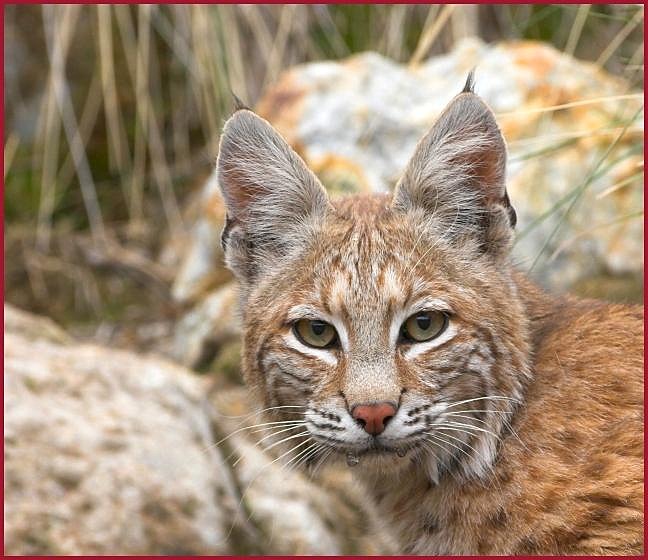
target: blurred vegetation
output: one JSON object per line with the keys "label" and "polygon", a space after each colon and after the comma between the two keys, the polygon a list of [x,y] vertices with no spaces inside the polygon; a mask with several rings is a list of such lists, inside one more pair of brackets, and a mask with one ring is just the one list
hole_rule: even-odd
{"label": "blurred vegetation", "polygon": [[138,5],[6,5],[4,21],[5,43],[5,220],[6,298],[25,308],[48,314],[63,322],[88,322],[96,337],[107,323],[119,323],[126,330],[145,315],[152,333],[178,312],[168,299],[168,285],[173,272],[160,263],[160,250],[184,230],[186,201],[206,177],[214,161],[220,126],[233,107],[232,91],[251,107],[285,67],[314,60],[335,59],[371,49],[403,63],[446,52],[461,38],[475,35],[487,40],[538,39],[625,78],[632,88],[643,89],[643,5],[318,5]]}

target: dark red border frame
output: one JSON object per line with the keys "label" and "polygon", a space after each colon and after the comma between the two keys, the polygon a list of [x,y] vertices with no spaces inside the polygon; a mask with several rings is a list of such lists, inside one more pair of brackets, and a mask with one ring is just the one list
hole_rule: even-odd
{"label": "dark red border frame", "polygon": [[[0,80],[3,90],[3,103],[0,112],[0,124],[2,128],[3,140],[3,147],[5,143],[4,114],[4,5],[9,4],[67,4],[71,3],[86,4],[117,4],[134,2],[97,1],[85,2],[56,0],[48,2],[38,2],[30,0],[23,0],[16,2],[7,2],[1,0],[0,15],[0,21],[2,41],[1,51],[3,64],[3,72]],[[4,233],[4,179],[0,201],[0,218],[2,225],[0,232],[2,243],[2,262],[0,266],[2,277],[0,281],[2,288],[3,296],[2,319],[3,346],[2,363],[4,375],[4,261],[5,256]],[[269,0],[265,2],[209,2],[201,1],[195,2],[162,0],[154,3],[163,4],[238,4],[242,3],[261,4],[285,4],[274,0]],[[298,558],[299,556],[217,556],[213,558],[247,558],[268,560]],[[489,2],[482,1],[470,2],[460,0],[453,3],[460,4],[541,4],[545,2],[523,2],[519,1]],[[155,558],[155,556],[115,555],[97,556],[79,555],[80,558],[114,559],[131,558]],[[429,4],[423,1],[401,2],[395,2],[387,0],[376,0],[365,4]],[[318,4],[322,3],[339,4],[362,4],[364,3],[345,0],[333,2],[306,2],[298,0],[290,3],[299,4]],[[2,543],[3,557],[10,558],[55,558],[58,556],[17,556],[4,554],[4,532],[3,530]],[[609,2],[590,2],[596,4],[646,4],[643,2],[624,2],[620,0],[613,0]],[[648,220],[644,212],[644,263],[648,253],[645,242],[645,233]],[[373,556],[370,558],[419,558],[415,556],[402,556]],[[644,428],[644,481],[645,479],[645,449],[648,438]],[[321,556],[318,558],[357,558],[357,556]],[[640,558],[648,556],[645,552],[643,556],[618,556],[609,558]],[[168,556],[167,558],[173,559],[196,558],[191,556]],[[516,558],[552,558],[544,556],[516,556]],[[645,416],[645,403],[648,390],[644,382],[644,418]],[[580,4],[584,2],[569,0],[561,4]],[[463,556],[468,559],[489,558],[484,556]],[[644,521],[644,547],[648,531]],[[562,558],[587,558],[587,556],[565,556]],[[644,161],[648,151],[644,142]],[[4,448],[3,446],[2,458],[3,472],[4,470]],[[648,50],[644,41],[644,59]],[[644,328],[644,346],[648,337]],[[2,426],[4,434],[4,410],[3,408]],[[0,490],[4,501],[4,484]],[[450,556],[440,556],[434,558],[455,558]],[[2,159],[2,169],[4,178],[4,158]],[[645,379],[646,365],[644,357],[644,381]],[[644,276],[644,295],[647,284]],[[644,499],[644,519],[646,511],[646,505]],[[597,556],[592,558],[608,558],[605,556]],[[646,122],[646,117],[644,112],[644,130]],[[2,516],[4,528],[4,507]],[[644,182],[644,194],[647,189]],[[645,294],[643,303],[645,311]]]}

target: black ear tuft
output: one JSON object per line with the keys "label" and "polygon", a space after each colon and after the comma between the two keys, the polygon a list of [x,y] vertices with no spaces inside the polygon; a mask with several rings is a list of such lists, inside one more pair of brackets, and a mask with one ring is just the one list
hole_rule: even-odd
{"label": "black ear tuft", "polygon": [[463,89],[462,89],[461,93],[474,93],[474,88],[475,82],[474,78],[475,72],[475,68],[473,68],[469,73],[467,77],[466,82]]}
{"label": "black ear tuft", "polygon": [[224,252],[227,250],[228,239],[230,235],[232,226],[233,226],[233,221],[227,213],[225,219],[223,230],[221,234],[221,246]]}
{"label": "black ear tuft", "polygon": [[231,94],[234,101],[235,111],[235,112],[241,110],[250,110],[250,108],[243,102],[241,100],[233,91],[230,91]]}
{"label": "black ear tuft", "polygon": [[515,228],[517,221],[517,214],[511,203],[507,192],[505,192],[503,199],[503,203],[508,215],[511,228]]}

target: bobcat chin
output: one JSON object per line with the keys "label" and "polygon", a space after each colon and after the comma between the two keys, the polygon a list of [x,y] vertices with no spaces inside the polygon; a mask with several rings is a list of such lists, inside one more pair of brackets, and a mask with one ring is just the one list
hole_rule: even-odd
{"label": "bobcat chin", "polygon": [[227,264],[239,280],[244,331],[243,373],[250,388],[256,392],[287,446],[285,456],[296,464],[315,465],[327,461],[345,461],[368,488],[399,538],[404,554],[641,554],[643,548],[643,315],[640,308],[546,295],[512,267],[509,256],[516,218],[505,188],[506,146],[491,110],[472,91],[471,77],[465,89],[453,99],[417,147],[392,195],[375,194],[330,200],[320,182],[269,123],[247,110],[239,110],[225,123],[216,172],[228,212],[222,239]]}

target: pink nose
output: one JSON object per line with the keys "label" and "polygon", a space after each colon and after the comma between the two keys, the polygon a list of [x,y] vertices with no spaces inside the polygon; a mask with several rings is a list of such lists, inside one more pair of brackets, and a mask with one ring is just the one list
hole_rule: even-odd
{"label": "pink nose", "polygon": [[363,426],[364,430],[370,434],[375,435],[382,433],[388,420],[392,418],[396,413],[396,407],[390,403],[386,402],[381,402],[383,403],[358,405],[352,408],[352,417]]}

